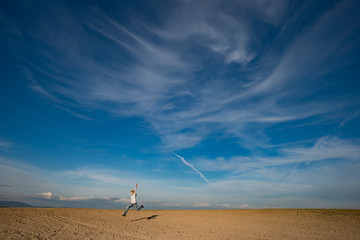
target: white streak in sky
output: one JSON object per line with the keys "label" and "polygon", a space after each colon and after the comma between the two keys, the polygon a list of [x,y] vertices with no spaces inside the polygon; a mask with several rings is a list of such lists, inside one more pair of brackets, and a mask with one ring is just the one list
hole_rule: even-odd
{"label": "white streak in sky", "polygon": [[189,163],[182,157],[173,152],[173,154],[182,160],[184,164],[190,167],[196,172],[208,183],[210,182],[205,178],[203,174],[196,169],[195,169],[193,165]]}
{"label": "white streak in sky", "polygon": [[357,118],[360,114],[360,111],[359,111],[352,116],[346,119],[340,123],[341,128],[342,127],[348,122],[352,120]]}

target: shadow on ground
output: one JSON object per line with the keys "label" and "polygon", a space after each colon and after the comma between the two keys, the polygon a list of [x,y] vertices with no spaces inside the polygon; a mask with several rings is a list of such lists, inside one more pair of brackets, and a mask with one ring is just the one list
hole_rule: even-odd
{"label": "shadow on ground", "polygon": [[149,220],[154,219],[160,215],[153,215],[149,217],[145,217],[137,219],[132,220],[132,222],[135,221],[145,220]]}

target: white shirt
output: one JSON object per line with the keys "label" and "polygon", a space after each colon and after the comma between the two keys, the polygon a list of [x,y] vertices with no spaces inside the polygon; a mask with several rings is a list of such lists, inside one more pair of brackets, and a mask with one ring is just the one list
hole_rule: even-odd
{"label": "white shirt", "polygon": [[134,192],[135,193],[131,195],[131,201],[132,205],[134,203],[136,203],[136,198],[137,196],[136,191],[137,187],[135,187]]}

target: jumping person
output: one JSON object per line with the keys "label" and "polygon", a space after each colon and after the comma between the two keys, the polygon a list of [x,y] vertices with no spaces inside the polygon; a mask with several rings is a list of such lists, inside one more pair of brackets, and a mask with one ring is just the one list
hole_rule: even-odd
{"label": "jumping person", "polygon": [[123,215],[121,216],[126,216],[127,212],[129,209],[130,208],[135,206],[135,207],[138,212],[140,210],[145,207],[142,205],[138,208],[136,199],[137,195],[136,190],[138,186],[138,184],[136,184],[136,186],[134,190],[131,190],[131,203],[127,206],[125,211]]}

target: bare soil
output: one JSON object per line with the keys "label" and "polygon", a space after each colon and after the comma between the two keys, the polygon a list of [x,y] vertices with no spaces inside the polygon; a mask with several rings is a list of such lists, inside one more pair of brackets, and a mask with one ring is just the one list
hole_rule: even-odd
{"label": "bare soil", "polygon": [[63,208],[0,208],[0,239],[135,239],[261,239],[360,239],[360,210],[331,210],[309,209],[282,209],[248,210],[142,210],[138,212],[130,210],[126,217],[121,216],[124,210],[79,209]]}

